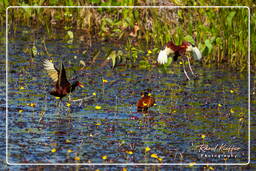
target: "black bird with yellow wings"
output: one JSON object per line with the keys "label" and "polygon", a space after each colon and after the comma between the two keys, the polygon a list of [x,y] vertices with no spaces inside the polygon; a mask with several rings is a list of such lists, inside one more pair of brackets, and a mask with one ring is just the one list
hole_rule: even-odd
{"label": "black bird with yellow wings", "polygon": [[53,80],[55,84],[55,88],[51,91],[50,92],[51,95],[58,97],[61,99],[65,96],[71,92],[73,92],[77,86],[81,87],[85,87],[78,81],[76,81],[71,84],[67,79],[66,74],[66,72],[63,63],[61,64],[61,68],[59,69],[57,69],[55,65],[49,60],[44,60],[43,64],[44,68],[47,72],[50,78]]}

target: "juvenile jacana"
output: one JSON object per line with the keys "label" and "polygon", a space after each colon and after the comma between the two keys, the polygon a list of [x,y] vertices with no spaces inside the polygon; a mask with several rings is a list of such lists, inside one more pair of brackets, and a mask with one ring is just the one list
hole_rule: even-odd
{"label": "juvenile jacana", "polygon": [[55,89],[54,89],[51,91],[50,92],[51,95],[58,97],[61,99],[65,96],[71,92],[73,92],[77,86],[81,87],[85,87],[78,81],[76,81],[71,84],[67,79],[66,74],[66,72],[63,63],[61,64],[61,68],[59,69],[57,69],[55,65],[49,60],[44,60],[43,64],[44,68],[47,72],[50,78],[54,81],[55,85]]}
{"label": "juvenile jacana", "polygon": [[[186,52],[192,52],[192,56],[193,56],[195,60],[201,60],[202,56],[201,53],[198,48],[193,45],[192,43],[188,42],[184,42],[180,45],[176,45],[172,42],[168,42],[164,50],[161,50],[158,56],[158,58],[157,60],[159,64],[163,64],[167,63],[168,59],[168,55],[170,54],[174,54],[173,57],[173,61],[177,61],[179,56],[184,57]],[[183,58],[182,57],[183,65],[183,69],[185,74],[189,80],[190,80],[185,69],[184,62]],[[189,67],[192,74],[194,75],[194,74],[191,67],[190,63],[190,59],[186,56],[188,61]]]}
{"label": "juvenile jacana", "polygon": [[155,102],[155,100],[150,93],[146,92],[142,92],[141,94],[141,98],[138,100],[137,105],[137,112],[147,112],[150,107],[154,106]]}

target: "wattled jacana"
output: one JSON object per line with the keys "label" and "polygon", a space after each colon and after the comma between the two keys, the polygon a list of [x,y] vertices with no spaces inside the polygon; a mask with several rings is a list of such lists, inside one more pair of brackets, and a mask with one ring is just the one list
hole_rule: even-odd
{"label": "wattled jacana", "polygon": [[137,112],[147,112],[148,108],[152,107],[152,105],[153,107],[155,103],[155,99],[151,96],[151,94],[147,92],[143,92],[142,94],[141,92],[141,99],[138,100],[137,105]]}
{"label": "wattled jacana", "polygon": [[[161,50],[158,56],[158,58],[157,60],[159,64],[163,64],[167,63],[168,59],[168,55],[170,54],[174,54],[173,59],[175,61],[177,61],[179,56],[184,57],[186,52],[192,52],[193,57],[197,60],[201,60],[202,56],[201,53],[198,48],[193,45],[192,43],[188,42],[184,42],[180,45],[179,46],[174,44],[173,42],[168,42],[164,50]],[[184,61],[182,58],[183,64],[183,69],[185,74],[189,80],[190,80],[185,69],[184,62]],[[194,75],[194,74],[191,67],[190,63],[190,59],[187,57],[188,62],[191,73]]]}
{"label": "wattled jacana", "polygon": [[71,84],[67,79],[66,74],[66,72],[63,63],[61,64],[61,68],[59,69],[57,69],[55,65],[49,60],[44,60],[43,64],[44,68],[47,72],[50,78],[54,81],[55,85],[55,89],[54,89],[51,91],[50,92],[51,95],[58,97],[61,99],[65,96],[71,92],[73,92],[77,86],[81,87],[85,87],[78,81],[76,81]]}

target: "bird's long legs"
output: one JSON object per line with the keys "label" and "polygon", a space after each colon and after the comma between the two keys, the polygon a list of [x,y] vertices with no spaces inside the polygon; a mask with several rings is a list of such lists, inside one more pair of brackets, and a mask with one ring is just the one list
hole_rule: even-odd
{"label": "bird's long legs", "polygon": [[61,100],[59,100],[57,104],[58,109],[59,108],[61,104]]}
{"label": "bird's long legs", "polygon": [[70,98],[69,101],[74,102],[80,102],[79,105],[80,107],[83,103],[83,102],[87,101],[92,98],[96,96],[94,95],[93,95],[79,99],[73,100]]}
{"label": "bird's long legs", "polygon": [[193,71],[190,63],[190,59],[186,56],[188,62],[189,68],[193,76],[195,76],[194,72]]}
{"label": "bird's long legs", "polygon": [[183,59],[182,58],[183,70],[188,80],[190,80],[190,79],[186,71],[185,67],[185,63]]}

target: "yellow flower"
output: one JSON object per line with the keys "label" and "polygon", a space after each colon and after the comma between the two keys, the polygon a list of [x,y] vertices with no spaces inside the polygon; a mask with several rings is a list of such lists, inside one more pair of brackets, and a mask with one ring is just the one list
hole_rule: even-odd
{"label": "yellow flower", "polygon": [[67,152],[69,153],[74,152],[70,149],[68,149]]}
{"label": "yellow flower", "polygon": [[122,171],[127,171],[127,168],[122,168]]}
{"label": "yellow flower", "polygon": [[56,99],[60,99],[60,97],[55,97]]}
{"label": "yellow flower", "polygon": [[230,109],[230,113],[234,113],[234,110],[232,109]]}
{"label": "yellow flower", "polygon": [[160,157],[156,158],[161,162],[163,159]]}
{"label": "yellow flower", "polygon": [[94,124],[98,126],[102,124],[100,123],[96,123],[97,124]]}
{"label": "yellow flower", "polygon": [[234,91],[232,90],[230,90],[230,93],[234,93]]}
{"label": "yellow flower", "polygon": [[158,155],[153,153],[154,154],[151,154],[152,159],[153,158],[156,158],[157,160],[158,156]]}
{"label": "yellow flower", "polygon": [[20,108],[19,113],[22,113],[24,111],[21,109]]}
{"label": "yellow flower", "polygon": [[207,135],[202,134],[201,137],[202,138],[204,139],[206,136]]}
{"label": "yellow flower", "polygon": [[150,93],[148,93],[148,96],[152,96],[152,94]]}
{"label": "yellow flower", "polygon": [[151,150],[151,148],[150,147],[146,147],[145,150],[145,152],[147,152]]}
{"label": "yellow flower", "polygon": [[27,105],[31,107],[35,107],[37,105],[34,103],[28,103]]}
{"label": "yellow flower", "polygon": [[126,151],[126,153],[131,155],[132,153],[133,155],[133,151]]}
{"label": "yellow flower", "polygon": [[240,118],[239,120],[240,122],[244,120],[244,118]]}
{"label": "yellow flower", "polygon": [[72,105],[70,103],[66,103],[66,106],[69,107]]}
{"label": "yellow flower", "polygon": [[108,80],[102,79],[103,84],[104,83],[108,83]]}
{"label": "yellow flower", "polygon": [[91,94],[95,95],[93,96],[96,96],[96,93],[95,92]]}
{"label": "yellow flower", "polygon": [[67,139],[66,142],[67,143],[71,143],[71,140]]}
{"label": "yellow flower", "polygon": [[128,133],[134,133],[136,131],[129,130]]}
{"label": "yellow flower", "polygon": [[101,108],[101,106],[95,106],[95,109],[100,110]]}
{"label": "yellow flower", "polygon": [[179,64],[182,65],[184,63],[180,61]]}
{"label": "yellow flower", "polygon": [[196,163],[197,162],[192,162],[190,163],[189,164],[190,168],[191,167],[195,165]]}
{"label": "yellow flower", "polygon": [[148,50],[148,54],[151,54],[153,52],[150,50]]}
{"label": "yellow flower", "polygon": [[218,107],[222,107],[222,104],[218,104]]}
{"label": "yellow flower", "polygon": [[79,161],[80,159],[80,157],[76,156],[74,159],[74,160]]}
{"label": "yellow flower", "polygon": [[210,170],[214,170],[214,168],[210,166],[209,169]]}
{"label": "yellow flower", "polygon": [[53,62],[53,60],[51,59],[48,61]]}
{"label": "yellow flower", "polygon": [[21,85],[20,90],[26,89],[22,86]]}
{"label": "yellow flower", "polygon": [[53,153],[57,151],[56,148],[54,148],[50,151]]}
{"label": "yellow flower", "polygon": [[108,158],[107,155],[105,155],[101,157],[103,158],[101,159],[106,160]]}

